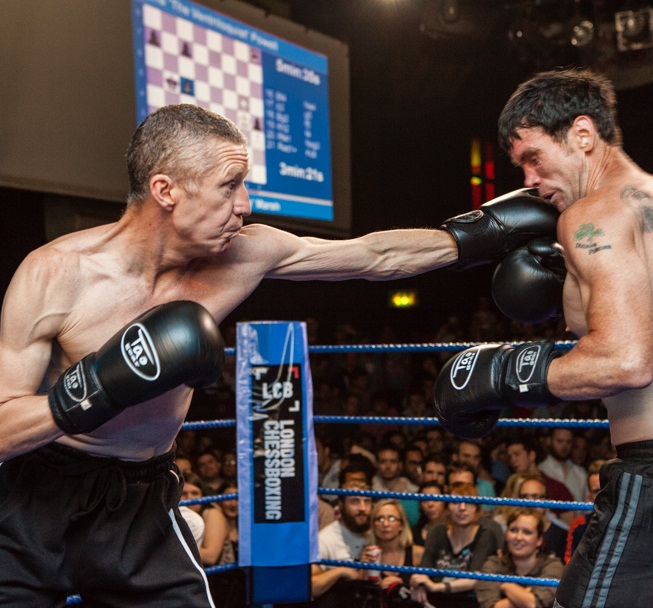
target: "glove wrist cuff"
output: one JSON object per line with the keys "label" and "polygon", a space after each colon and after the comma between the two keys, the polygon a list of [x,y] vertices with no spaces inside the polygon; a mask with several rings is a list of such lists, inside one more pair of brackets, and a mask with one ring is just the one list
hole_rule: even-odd
{"label": "glove wrist cuff", "polygon": [[555,404],[559,400],[548,390],[547,375],[550,362],[562,354],[555,351],[555,343],[551,340],[526,343],[518,346],[511,352],[506,370],[505,387],[507,397],[513,405],[533,407],[551,405]]}
{"label": "glove wrist cuff", "polygon": [[77,434],[84,433],[94,430],[117,415],[122,409],[110,400],[102,388],[93,367],[94,355],[89,355],[65,371],[48,394],[49,405],[55,422],[65,434]]}
{"label": "glove wrist cuff", "polygon": [[[500,255],[490,252],[492,239],[496,239],[494,231],[490,229],[490,219],[480,210],[474,210],[445,222],[439,228],[450,233],[455,240],[458,252],[458,261],[447,268],[458,271],[466,270],[473,267],[499,259]],[[487,233],[491,233],[491,237]]]}

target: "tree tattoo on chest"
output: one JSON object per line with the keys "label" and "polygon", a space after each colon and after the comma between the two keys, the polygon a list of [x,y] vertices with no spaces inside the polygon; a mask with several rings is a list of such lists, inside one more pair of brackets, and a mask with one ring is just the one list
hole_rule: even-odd
{"label": "tree tattoo on chest", "polygon": [[595,239],[606,236],[603,230],[599,228],[595,228],[594,224],[590,223],[585,224],[581,224],[574,234],[575,248],[586,250],[588,254],[592,255],[602,250],[611,249],[611,245]]}

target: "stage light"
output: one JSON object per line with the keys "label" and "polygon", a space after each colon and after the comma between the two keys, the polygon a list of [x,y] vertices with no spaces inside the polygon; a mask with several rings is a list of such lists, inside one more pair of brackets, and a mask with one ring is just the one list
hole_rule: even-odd
{"label": "stage light", "polygon": [[449,24],[456,23],[460,18],[460,6],[458,0],[443,0],[442,4],[440,8],[441,16],[443,22]]}
{"label": "stage light", "polygon": [[401,291],[393,291],[388,294],[388,304],[390,308],[413,308],[419,305],[418,290],[403,290]]}
{"label": "stage light", "polygon": [[653,9],[649,8],[645,8],[638,10],[632,10],[622,11],[615,13],[615,26],[617,37],[617,49],[623,52],[651,48],[653,47]]}
{"label": "stage light", "polygon": [[594,25],[589,19],[581,19],[572,23],[570,41],[573,46],[579,47],[583,47],[587,46],[593,42],[595,35],[595,30]]}

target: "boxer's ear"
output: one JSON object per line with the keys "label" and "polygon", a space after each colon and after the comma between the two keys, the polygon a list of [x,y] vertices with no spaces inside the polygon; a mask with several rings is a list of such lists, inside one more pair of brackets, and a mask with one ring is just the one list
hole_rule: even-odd
{"label": "boxer's ear", "polygon": [[591,152],[595,144],[597,134],[594,122],[590,117],[582,115],[575,119],[571,127],[568,141],[571,143],[575,142],[578,147],[585,152]]}
{"label": "boxer's ear", "polygon": [[172,179],[167,174],[154,174],[149,181],[149,189],[151,197],[164,209],[170,211],[173,209],[176,203],[178,186],[176,186]]}

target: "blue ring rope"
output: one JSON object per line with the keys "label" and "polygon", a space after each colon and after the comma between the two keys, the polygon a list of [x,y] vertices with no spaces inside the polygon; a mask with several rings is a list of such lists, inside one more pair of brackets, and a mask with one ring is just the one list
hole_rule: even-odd
{"label": "blue ring rope", "polygon": [[[498,420],[496,427],[535,428],[594,428],[609,429],[609,421],[600,419],[561,419],[503,418]],[[439,420],[433,417],[423,417],[419,418],[405,417],[357,416],[333,416],[317,415],[313,417],[314,423],[348,424],[352,423],[365,424],[379,424],[441,426]],[[236,419],[225,419],[223,420],[201,421],[186,422],[182,426],[182,430],[194,430],[235,427]]]}
{"label": "blue ring rope", "polygon": [[514,576],[512,575],[492,574],[468,571],[435,569],[416,567],[400,566],[341,560],[330,560],[324,559],[316,562],[323,565],[353,567],[360,569],[379,570],[401,573],[415,573],[426,574],[430,576],[460,578],[492,581],[497,582],[514,582],[525,585],[548,586],[555,587],[559,584],[559,579]]}
{"label": "blue ring rope", "polygon": [[[394,353],[417,352],[454,352],[466,349],[484,343],[474,342],[459,342],[455,343],[449,342],[447,343],[412,343],[390,344],[328,345],[309,345],[308,349],[310,354],[333,354],[356,353]],[[557,349],[566,350],[573,348],[577,341],[566,340],[564,341],[556,341],[555,346]],[[236,349],[233,347],[225,348],[225,355],[233,357],[236,353]],[[518,341],[516,342],[501,342],[515,346],[525,343],[523,341]],[[500,341],[492,342],[494,344]]]}

